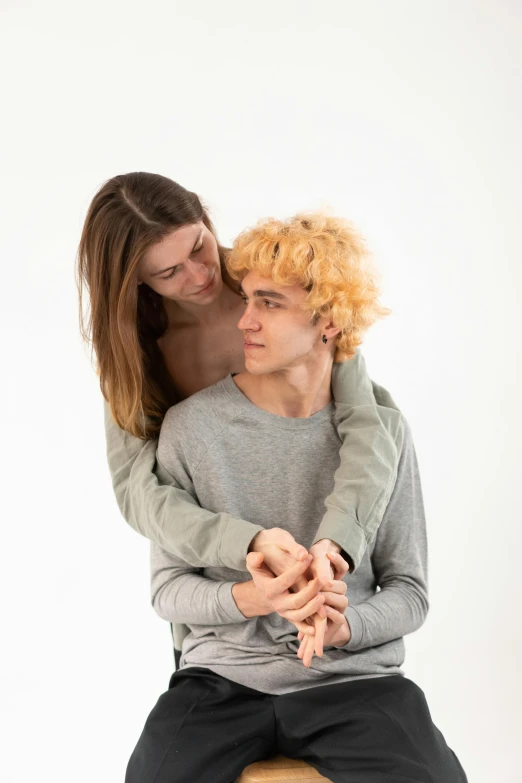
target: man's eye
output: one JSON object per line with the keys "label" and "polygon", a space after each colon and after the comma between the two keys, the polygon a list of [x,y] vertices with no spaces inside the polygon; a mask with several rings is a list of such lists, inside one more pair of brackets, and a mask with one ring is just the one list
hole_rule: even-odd
{"label": "man's eye", "polygon": [[279,305],[269,300],[264,300],[264,304],[268,307],[266,308],[272,309],[279,308]]}
{"label": "man's eye", "polygon": [[246,296],[242,296],[241,298],[244,305],[248,304],[248,298]]}

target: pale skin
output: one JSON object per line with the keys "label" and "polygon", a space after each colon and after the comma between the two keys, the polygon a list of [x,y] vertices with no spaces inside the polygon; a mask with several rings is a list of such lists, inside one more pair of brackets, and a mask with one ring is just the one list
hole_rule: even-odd
{"label": "pale skin", "polygon": [[[202,222],[180,228],[149,249],[139,269],[139,284],[145,283],[162,296],[168,319],[168,329],[158,342],[171,376],[182,394],[188,396],[209,386],[231,373],[239,373],[235,379],[239,388],[255,405],[282,416],[307,417],[324,407],[331,399],[330,380],[333,357],[333,339],[339,330],[323,318],[312,328],[309,315],[299,309],[306,293],[298,287],[276,287],[270,279],[243,280],[244,300],[231,290],[222,279],[216,239]],[[339,615],[347,606],[345,582],[340,582],[342,571],[330,555],[339,557],[339,545],[326,539],[319,541],[308,552],[286,531],[276,527],[260,532],[251,543],[247,563],[253,580],[234,585],[233,594],[239,609],[248,617],[276,611],[294,623],[305,639],[306,654],[299,654],[308,666],[314,651],[321,656],[323,646],[350,634],[344,618],[345,631]],[[278,292],[283,299],[256,296],[254,292],[265,289]],[[326,334],[330,344],[322,344],[321,335]],[[263,338],[263,347],[252,347],[249,342],[260,343]],[[286,584],[293,575],[297,576],[291,584]],[[289,573],[281,583],[276,579]]]}

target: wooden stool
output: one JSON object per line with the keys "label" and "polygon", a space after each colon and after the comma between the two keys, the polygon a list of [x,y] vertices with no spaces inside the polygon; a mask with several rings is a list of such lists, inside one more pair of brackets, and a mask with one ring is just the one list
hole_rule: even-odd
{"label": "wooden stool", "polygon": [[279,755],[270,759],[256,762],[246,767],[242,774],[236,781],[236,783],[315,783],[319,781],[331,781],[323,776],[314,768],[305,762],[298,760],[293,760]]}

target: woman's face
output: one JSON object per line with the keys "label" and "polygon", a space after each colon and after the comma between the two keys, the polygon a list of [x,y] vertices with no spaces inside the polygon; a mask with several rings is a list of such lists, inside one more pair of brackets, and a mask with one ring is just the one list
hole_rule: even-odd
{"label": "woman's face", "polygon": [[172,232],[148,250],[139,269],[139,283],[145,283],[156,292],[162,296],[176,301],[202,305],[216,301],[223,286],[217,243],[216,239],[203,223],[199,223],[185,226]]}

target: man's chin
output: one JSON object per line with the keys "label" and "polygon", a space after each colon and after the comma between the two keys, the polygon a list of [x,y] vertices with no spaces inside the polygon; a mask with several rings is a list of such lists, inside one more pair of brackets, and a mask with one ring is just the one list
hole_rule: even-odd
{"label": "man's chin", "polygon": [[257,366],[249,366],[247,363],[245,366],[246,370],[249,374],[250,375],[262,375],[266,374],[271,371]]}
{"label": "man's chin", "polygon": [[249,374],[254,375],[264,375],[269,373],[273,371],[273,368],[266,363],[253,359],[249,357],[245,357],[245,368]]}

